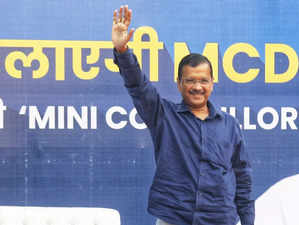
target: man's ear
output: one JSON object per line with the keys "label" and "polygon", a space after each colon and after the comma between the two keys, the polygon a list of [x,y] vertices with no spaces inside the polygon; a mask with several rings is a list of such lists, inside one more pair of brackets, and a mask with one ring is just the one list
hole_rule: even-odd
{"label": "man's ear", "polygon": [[178,77],[177,80],[177,87],[180,92],[181,92],[181,90],[182,86],[180,85],[182,85],[180,80],[179,79]]}

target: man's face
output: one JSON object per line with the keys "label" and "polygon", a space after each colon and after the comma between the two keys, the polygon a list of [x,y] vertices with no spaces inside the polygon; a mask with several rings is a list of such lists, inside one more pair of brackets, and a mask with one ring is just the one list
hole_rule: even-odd
{"label": "man's face", "polygon": [[202,63],[195,67],[192,67],[188,65],[185,65],[182,70],[182,79],[177,81],[177,85],[179,90],[180,91],[185,103],[192,108],[201,108],[206,106],[208,99],[212,92],[213,88],[213,80],[210,74],[210,69],[208,63]]}

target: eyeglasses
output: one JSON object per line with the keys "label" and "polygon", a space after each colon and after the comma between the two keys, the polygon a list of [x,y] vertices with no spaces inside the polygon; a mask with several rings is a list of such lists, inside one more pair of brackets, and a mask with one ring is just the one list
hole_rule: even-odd
{"label": "eyeglasses", "polygon": [[193,86],[197,83],[200,83],[198,84],[205,86],[203,85],[207,85],[210,84],[211,80],[207,79],[198,79],[200,80],[194,79],[183,79],[183,83],[187,85],[188,86]]}

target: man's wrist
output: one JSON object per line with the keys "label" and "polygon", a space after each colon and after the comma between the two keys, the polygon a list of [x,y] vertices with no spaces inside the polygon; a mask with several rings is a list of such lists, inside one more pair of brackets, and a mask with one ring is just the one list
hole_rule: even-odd
{"label": "man's wrist", "polygon": [[126,44],[125,46],[119,47],[116,48],[117,52],[121,54],[127,51],[128,50],[128,46]]}

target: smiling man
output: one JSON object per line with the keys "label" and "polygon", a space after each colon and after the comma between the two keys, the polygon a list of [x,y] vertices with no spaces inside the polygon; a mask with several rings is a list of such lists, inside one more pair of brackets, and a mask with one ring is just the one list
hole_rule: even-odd
{"label": "smiling man", "polygon": [[191,54],[184,57],[179,64],[177,85],[185,103],[193,114],[203,120],[209,115],[208,103],[208,99],[211,94],[213,90],[213,81],[212,68],[211,64],[207,58],[199,54]]}
{"label": "smiling man", "polygon": [[207,58],[199,54],[191,54],[183,58],[179,64],[177,85],[183,99],[181,103],[174,103],[161,97],[155,88],[142,72],[135,56],[127,45],[133,34],[134,30],[128,30],[133,12],[126,6],[114,11],[112,31],[112,41],[114,45],[114,52],[115,62],[118,66],[126,87],[140,116],[147,125],[151,134],[155,150],[156,171],[149,195],[148,211],[157,218],[157,225],[235,225],[239,215],[242,225],[254,225],[254,202],[251,197],[252,180],[251,175],[251,167],[245,147],[244,140],[239,124],[233,117],[217,109],[209,99],[213,89],[213,72],[211,64]]}

